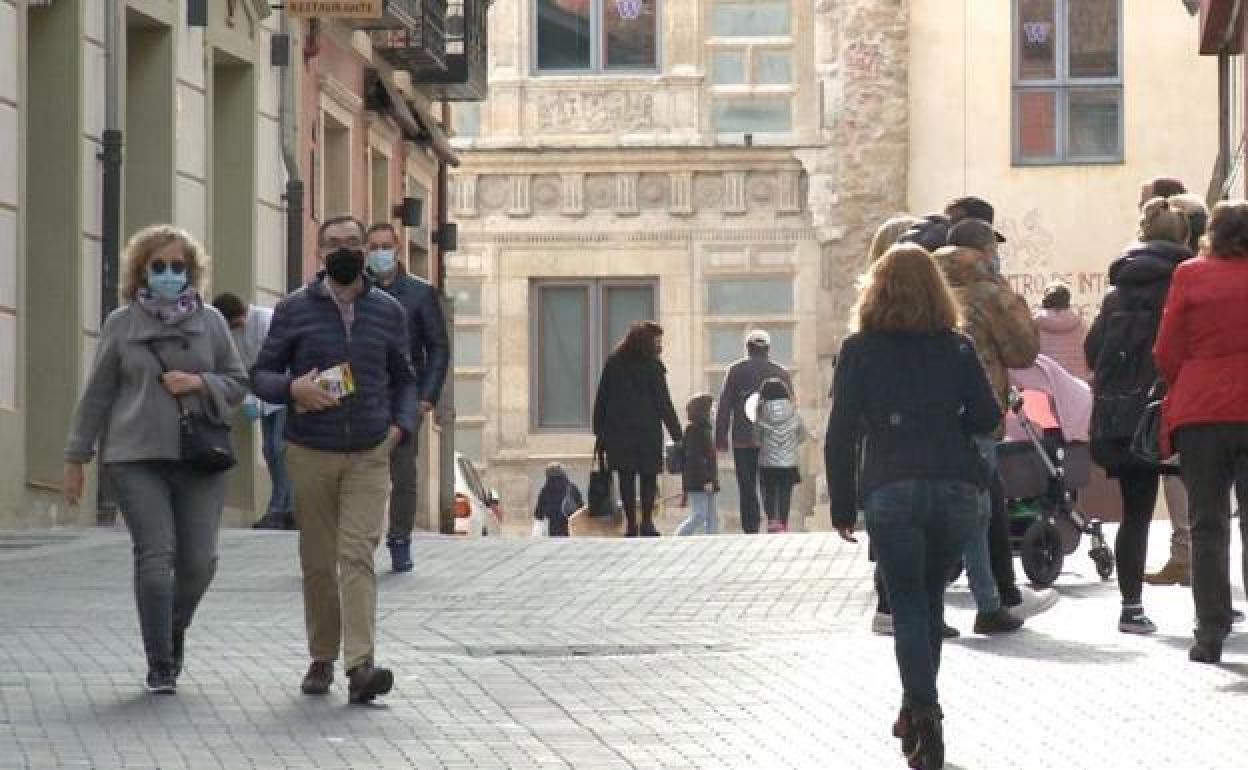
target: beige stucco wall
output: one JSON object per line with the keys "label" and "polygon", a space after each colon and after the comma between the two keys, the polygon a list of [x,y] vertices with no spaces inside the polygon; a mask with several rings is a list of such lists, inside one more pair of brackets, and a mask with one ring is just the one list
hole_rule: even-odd
{"label": "beige stucco wall", "polygon": [[938,210],[953,196],[975,193],[996,205],[999,226],[1011,239],[1003,251],[1004,269],[1017,289],[1038,304],[1044,284],[1059,277],[1070,282],[1079,307],[1091,317],[1105,289],[1105,268],[1135,233],[1139,184],[1145,178],[1165,173],[1183,178],[1191,191],[1203,195],[1212,171],[1217,147],[1217,80],[1215,60],[1197,55],[1197,23],[1178,2],[1141,3],[1124,0],[1123,27],[1125,161],[1121,164],[1020,167],[1011,166],[1011,3],[1006,0],[911,0],[909,207],[916,213]]}

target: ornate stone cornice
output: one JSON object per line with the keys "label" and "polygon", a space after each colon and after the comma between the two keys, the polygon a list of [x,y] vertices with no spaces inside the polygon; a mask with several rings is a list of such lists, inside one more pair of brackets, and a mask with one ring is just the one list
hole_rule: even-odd
{"label": "ornate stone cornice", "polygon": [[816,241],[816,231],[812,228],[777,228],[735,229],[703,228],[627,231],[557,231],[533,232],[464,231],[461,226],[460,234],[461,250],[468,246],[484,244],[514,245],[537,244],[636,243],[689,243],[693,242],[728,243],[787,243]]}

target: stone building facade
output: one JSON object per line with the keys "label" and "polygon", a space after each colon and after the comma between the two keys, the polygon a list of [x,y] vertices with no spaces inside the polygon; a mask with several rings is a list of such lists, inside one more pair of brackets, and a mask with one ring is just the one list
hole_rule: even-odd
{"label": "stone building facade", "polygon": [[[654,317],[666,328],[664,357],[677,410],[698,390],[717,394],[726,366],[742,355],[745,331],[756,326],[771,331],[775,357],[792,369],[800,407],[808,424],[820,433],[833,353],[839,348],[851,288],[874,223],[904,206],[907,156],[907,3],[896,0],[624,0],[496,0],[491,11],[491,97],[454,115],[463,164],[452,177],[450,212],[459,225],[459,250],[448,258],[448,285],[455,299],[455,376],[457,448],[482,462],[510,512],[519,513],[534,500],[545,463],[561,460],[584,478],[593,448],[588,417],[601,363],[631,319]],[[730,460],[725,459],[724,509],[736,508]],[[612,68],[612,50],[641,53],[624,68]],[[810,508],[816,485],[806,484],[799,507]],[[669,480],[666,495],[680,492]]]}

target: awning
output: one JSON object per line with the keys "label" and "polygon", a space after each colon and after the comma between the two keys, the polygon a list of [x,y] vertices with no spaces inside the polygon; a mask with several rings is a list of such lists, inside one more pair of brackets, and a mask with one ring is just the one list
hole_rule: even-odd
{"label": "awning", "polygon": [[407,100],[400,90],[376,68],[369,68],[366,82],[372,105],[384,110],[393,117],[398,124],[405,140],[429,146],[440,160],[453,167],[459,167],[460,161],[437,120],[419,103]]}

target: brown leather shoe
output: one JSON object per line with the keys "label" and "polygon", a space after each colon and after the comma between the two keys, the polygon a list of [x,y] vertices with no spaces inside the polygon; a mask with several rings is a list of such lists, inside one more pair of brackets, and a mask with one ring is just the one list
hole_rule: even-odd
{"label": "brown leather shoe", "polygon": [[393,673],[388,669],[376,667],[371,663],[364,663],[353,668],[348,672],[349,688],[349,702],[353,704],[365,704],[370,702],[378,696],[388,694],[393,687]]}
{"label": "brown leather shoe", "polygon": [[1172,558],[1157,572],[1145,574],[1144,581],[1150,585],[1161,586],[1174,585],[1191,586],[1191,574],[1189,566],[1176,561]]}
{"label": "brown leather shoe", "polygon": [[301,690],[306,695],[324,695],[328,693],[333,680],[333,662],[314,661],[310,666],[302,682]]}

